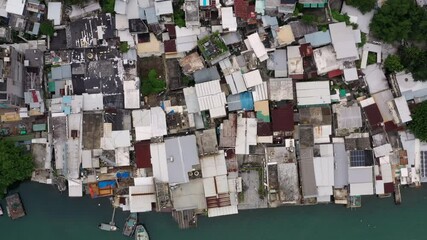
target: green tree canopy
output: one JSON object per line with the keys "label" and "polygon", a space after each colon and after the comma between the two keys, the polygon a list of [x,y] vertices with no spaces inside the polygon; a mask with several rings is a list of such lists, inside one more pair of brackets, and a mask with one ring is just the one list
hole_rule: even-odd
{"label": "green tree canopy", "polygon": [[427,81],[427,51],[412,45],[408,46],[403,46],[399,49],[398,53],[400,57],[401,63],[402,64],[404,68],[411,72],[415,80],[420,81]]}
{"label": "green tree canopy", "polygon": [[412,113],[412,120],[409,125],[409,130],[418,138],[423,141],[427,141],[427,101],[425,101],[416,106],[416,107]]}
{"label": "green tree canopy", "polygon": [[142,88],[141,91],[144,96],[146,96],[150,94],[156,94],[161,92],[166,88],[166,84],[164,80],[160,79],[156,71],[157,70],[151,69],[148,74],[148,78],[143,79],[142,81],[141,88]]}
{"label": "green tree canopy", "polygon": [[346,0],[345,2],[349,5],[350,5],[357,8],[358,10],[364,14],[374,9],[374,8],[376,4],[377,0]]}
{"label": "green tree canopy", "polygon": [[404,66],[401,63],[400,57],[397,55],[391,54],[393,55],[389,55],[384,62],[384,65],[385,69],[389,72],[399,72],[403,70],[404,70]]}
{"label": "green tree canopy", "polygon": [[370,25],[370,28],[376,37],[386,42],[390,43],[403,40],[424,40],[427,32],[427,15],[425,10],[417,5],[415,1],[407,0],[387,0],[377,13],[374,16]]}
{"label": "green tree canopy", "polygon": [[52,36],[53,36],[54,32],[55,32],[54,27],[51,21],[45,21],[40,24],[40,31],[43,35]]}
{"label": "green tree canopy", "polygon": [[14,142],[0,140],[0,198],[2,198],[5,191],[9,186],[18,181],[24,180],[30,177],[34,169],[34,165],[31,154],[27,152],[25,148],[21,146],[16,146]]}
{"label": "green tree canopy", "polygon": [[129,49],[129,47],[128,42],[120,42],[119,49],[121,53],[126,53]]}

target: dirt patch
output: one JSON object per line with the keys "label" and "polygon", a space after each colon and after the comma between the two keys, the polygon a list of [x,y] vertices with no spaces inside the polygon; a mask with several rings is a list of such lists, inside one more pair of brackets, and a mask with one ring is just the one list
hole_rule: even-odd
{"label": "dirt patch", "polygon": [[142,78],[143,79],[148,77],[148,74],[150,70],[155,69],[160,79],[164,79],[165,75],[164,70],[164,65],[163,58],[161,57],[154,56],[150,57],[144,58],[139,58],[138,61],[138,76]]}

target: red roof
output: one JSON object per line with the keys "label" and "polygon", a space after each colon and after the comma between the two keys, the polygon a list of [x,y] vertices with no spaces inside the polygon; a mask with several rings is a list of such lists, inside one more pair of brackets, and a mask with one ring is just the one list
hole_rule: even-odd
{"label": "red roof", "polygon": [[170,39],[174,39],[176,38],[176,34],[175,25],[173,24],[165,24],[165,29],[166,27],[167,31],[169,34]]}
{"label": "red roof", "polygon": [[377,104],[372,104],[363,108],[367,117],[370,125],[372,126],[370,127],[374,127],[382,123],[383,121],[383,119],[380,112],[378,107]]}
{"label": "red roof", "polygon": [[256,14],[253,14],[255,10],[255,6],[253,5],[249,5],[249,1],[243,0],[235,0],[234,3],[235,16],[240,18],[245,21],[246,21],[251,18],[256,17]]}
{"label": "red roof", "polygon": [[332,78],[337,77],[343,75],[343,70],[338,69],[336,70],[335,70],[328,72],[328,78]]}
{"label": "red roof", "polygon": [[390,183],[384,183],[384,192],[387,193],[393,193],[394,191],[394,185],[391,181]]}
{"label": "red roof", "polygon": [[271,123],[267,122],[258,122],[257,125],[257,135],[260,136],[272,136],[273,134],[271,126]]}
{"label": "red roof", "polygon": [[175,53],[177,52],[176,48],[176,44],[175,40],[167,40],[165,41],[164,42],[164,47],[166,55],[168,53]]}
{"label": "red roof", "polygon": [[151,163],[150,143],[150,141],[140,141],[142,142],[137,142],[134,146],[136,158],[136,162],[137,168],[149,168],[152,166]]}
{"label": "red roof", "polygon": [[304,44],[301,44],[299,49],[300,53],[303,57],[306,57],[313,56],[313,50],[310,44],[308,43]]}
{"label": "red roof", "polygon": [[272,125],[273,131],[293,131],[294,129],[294,115],[293,106],[289,104],[280,108],[274,109],[272,111],[272,116],[271,114],[272,120]]}

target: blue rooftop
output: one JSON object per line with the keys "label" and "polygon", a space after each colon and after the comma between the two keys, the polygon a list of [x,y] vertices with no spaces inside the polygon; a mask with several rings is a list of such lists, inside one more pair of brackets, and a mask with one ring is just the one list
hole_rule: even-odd
{"label": "blue rooftop", "polygon": [[306,42],[311,44],[313,48],[314,47],[317,47],[329,44],[331,43],[331,38],[329,30],[328,30],[324,32],[323,31],[313,32],[315,33],[306,34],[305,37]]}

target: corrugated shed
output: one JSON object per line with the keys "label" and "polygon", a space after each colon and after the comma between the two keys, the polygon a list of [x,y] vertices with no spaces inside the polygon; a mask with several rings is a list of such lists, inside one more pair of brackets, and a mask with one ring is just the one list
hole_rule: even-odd
{"label": "corrugated shed", "polygon": [[151,163],[153,171],[153,177],[158,181],[167,183],[168,181],[169,183],[168,171],[167,160],[166,156],[165,143],[151,143],[150,146]]}
{"label": "corrugated shed", "polygon": [[268,98],[268,87],[267,82],[263,82],[260,84],[255,86],[255,88],[253,92],[252,90],[253,101],[255,102],[265,100],[269,99]]}
{"label": "corrugated shed", "polygon": [[236,71],[229,75],[226,75],[225,77],[226,81],[230,88],[232,94],[237,94],[242,92],[247,91],[247,90],[243,77],[242,73],[240,71]]}
{"label": "corrugated shed", "polygon": [[195,87],[187,87],[189,88],[184,88],[183,91],[186,104],[188,113],[195,113],[200,112],[200,109],[198,101]]}
{"label": "corrugated shed", "polygon": [[331,103],[330,90],[330,85],[329,81],[315,81],[311,82],[297,82],[296,85],[297,101],[299,106],[304,105],[314,105],[329,104]]}
{"label": "corrugated shed", "polygon": [[268,59],[269,58],[266,50],[257,32],[248,36],[247,38],[250,44],[250,46],[254,51],[256,56],[259,58],[260,62],[262,62]]}

